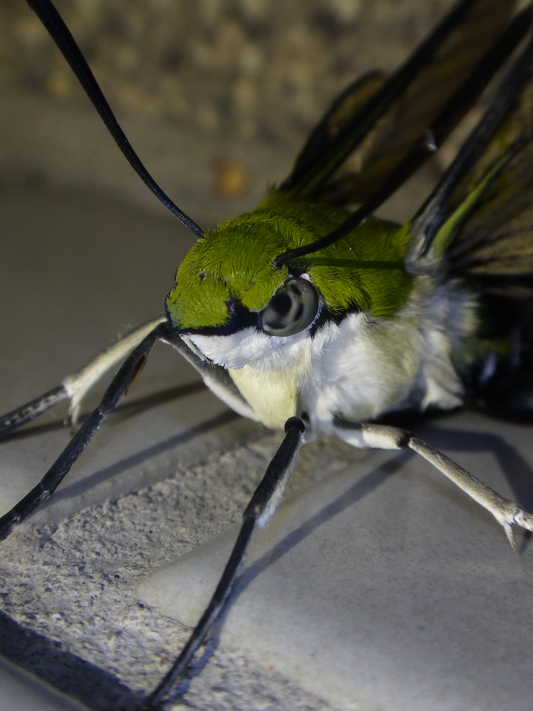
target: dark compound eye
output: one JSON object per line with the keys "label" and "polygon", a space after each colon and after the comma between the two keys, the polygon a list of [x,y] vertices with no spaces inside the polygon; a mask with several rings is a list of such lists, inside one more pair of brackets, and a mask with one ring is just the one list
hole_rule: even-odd
{"label": "dark compound eye", "polygon": [[259,315],[259,327],[272,336],[285,337],[301,332],[314,320],[318,310],[318,296],[316,290],[309,281],[299,277],[294,277],[287,280],[284,285],[277,290],[266,307]]}

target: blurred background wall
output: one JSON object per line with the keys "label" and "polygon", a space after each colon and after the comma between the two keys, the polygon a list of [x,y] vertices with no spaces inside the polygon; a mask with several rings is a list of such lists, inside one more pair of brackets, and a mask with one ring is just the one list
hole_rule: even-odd
{"label": "blurred background wall", "polygon": [[[57,0],[57,5],[81,47],[132,142],[155,176],[184,209],[199,199],[210,223],[253,204],[268,184],[283,179],[302,141],[334,96],[360,73],[373,68],[394,69],[452,4],[449,0],[220,0]],[[2,0],[0,7],[0,176],[4,180],[28,180],[103,190],[159,208],[151,196],[132,173],[105,134],[71,72],[39,22],[23,0]]]}

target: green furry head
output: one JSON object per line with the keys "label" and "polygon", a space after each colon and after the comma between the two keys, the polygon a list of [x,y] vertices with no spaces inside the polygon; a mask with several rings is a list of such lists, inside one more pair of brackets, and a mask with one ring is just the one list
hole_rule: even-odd
{"label": "green furry head", "polygon": [[327,234],[347,218],[344,210],[317,205],[290,204],[271,206],[267,196],[256,211],[222,223],[194,246],[178,269],[175,286],[167,297],[166,306],[173,324],[180,330],[194,331],[209,328],[223,328],[230,320],[233,308],[237,304],[254,313],[262,311],[278,288],[284,283],[290,272],[307,273],[329,311],[336,316],[356,307],[377,316],[386,316],[395,312],[408,298],[411,281],[404,268],[404,258],[408,235],[392,223],[370,218],[347,237],[328,248],[295,261],[290,268],[274,269],[271,261],[282,252],[311,242]]}

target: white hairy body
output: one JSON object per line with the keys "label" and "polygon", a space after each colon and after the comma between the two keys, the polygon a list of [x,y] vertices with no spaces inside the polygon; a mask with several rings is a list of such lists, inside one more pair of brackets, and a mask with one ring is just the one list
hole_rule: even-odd
{"label": "white hairy body", "polygon": [[387,411],[416,407],[422,409],[431,406],[447,409],[462,405],[463,387],[454,364],[454,356],[475,327],[475,302],[456,283],[438,284],[429,276],[416,276],[408,303],[389,319],[377,319],[363,313],[348,314],[339,325],[327,322],[311,339],[312,324],[303,332],[284,338],[272,337],[251,327],[229,336],[189,335],[188,339],[211,361],[228,369],[233,380],[261,422],[270,428],[281,428],[290,416],[307,413],[312,430],[334,433],[333,417],[337,414],[358,422],[368,421]]}
{"label": "white hairy body", "polygon": [[[466,365],[465,346],[476,327],[476,302],[457,282],[441,283],[427,275],[414,277],[410,299],[389,319],[377,319],[362,313],[349,314],[339,324],[327,323],[311,337],[312,324],[303,332],[284,338],[275,338],[250,327],[230,336],[206,336],[193,334],[179,338],[208,387],[239,414],[278,429],[293,415],[305,415],[305,434],[286,463],[284,476],[258,523],[265,525],[277,507],[301,442],[310,440],[317,430],[337,435],[353,446],[386,449],[411,449],[427,460],[494,516],[503,527],[514,550],[513,523],[533,532],[533,517],[511,501],[503,498],[446,456],[406,431],[380,424],[365,424],[369,420],[389,411],[433,406],[448,409],[461,405],[464,394],[457,367]],[[146,332],[165,322],[165,317],[160,317],[128,333],[64,381],[75,414],[84,395],[94,382],[146,336]],[[203,370],[200,355],[227,369],[244,400],[213,372]],[[349,421],[364,424],[350,426]]]}

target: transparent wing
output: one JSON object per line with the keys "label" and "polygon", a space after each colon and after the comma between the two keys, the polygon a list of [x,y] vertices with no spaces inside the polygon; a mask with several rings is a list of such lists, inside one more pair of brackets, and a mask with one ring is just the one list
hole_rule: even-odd
{"label": "transparent wing", "polygon": [[505,79],[495,100],[427,201],[411,223],[412,239],[410,260],[415,269],[438,262],[444,255],[452,273],[482,285],[484,292],[493,291],[520,298],[533,296],[533,40],[525,49]]}
{"label": "transparent wing", "polygon": [[[382,184],[409,151],[413,143],[422,138],[442,109],[489,48],[509,19],[515,4],[514,0],[464,0],[456,5],[429,37],[397,72],[387,80],[379,73],[365,75],[336,99],[302,149],[289,176],[280,189],[290,189],[298,198],[319,199],[325,197],[332,202],[362,201]],[[457,114],[450,131],[464,114]],[[342,177],[339,170],[344,165]]]}

